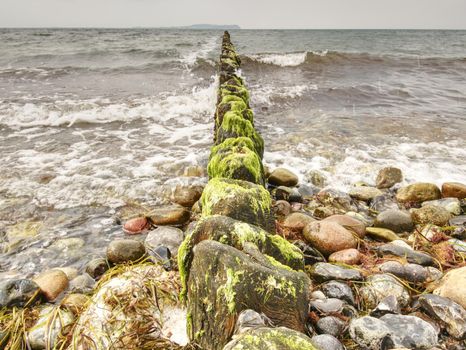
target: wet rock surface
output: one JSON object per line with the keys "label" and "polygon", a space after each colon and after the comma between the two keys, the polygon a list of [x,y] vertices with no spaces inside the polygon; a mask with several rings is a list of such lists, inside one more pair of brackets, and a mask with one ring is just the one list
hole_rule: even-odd
{"label": "wet rock surface", "polygon": [[377,227],[388,229],[396,233],[411,231],[414,227],[413,221],[409,213],[401,210],[395,209],[389,209],[379,214],[374,222],[374,226]]}
{"label": "wet rock surface", "polygon": [[146,252],[144,245],[140,241],[125,239],[118,240],[112,241],[109,245],[107,249],[107,258],[110,262],[115,264],[127,262],[136,261],[142,258]]}
{"label": "wet rock surface", "polygon": [[40,292],[40,288],[34,281],[26,279],[20,279],[16,280],[12,280],[2,281],[0,284],[0,307],[10,307],[17,306],[21,307],[26,305],[28,302],[32,301],[38,297]]}
{"label": "wet rock surface", "polygon": [[327,263],[316,263],[313,267],[310,273],[313,278],[317,281],[322,282],[334,280],[351,281],[361,281],[363,278],[362,274],[357,270],[336,265]]}

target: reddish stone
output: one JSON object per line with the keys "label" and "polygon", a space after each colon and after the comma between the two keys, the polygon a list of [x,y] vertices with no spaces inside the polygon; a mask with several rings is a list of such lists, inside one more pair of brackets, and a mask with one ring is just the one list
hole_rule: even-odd
{"label": "reddish stone", "polygon": [[132,235],[139,234],[149,229],[150,228],[150,224],[149,220],[145,217],[137,217],[139,218],[134,218],[129,220],[124,224],[123,229],[125,233]]}
{"label": "reddish stone", "polygon": [[351,249],[347,249],[339,251],[334,253],[329,256],[329,262],[340,263],[350,265],[356,265],[360,263],[361,259],[361,254],[357,249],[349,248]]}

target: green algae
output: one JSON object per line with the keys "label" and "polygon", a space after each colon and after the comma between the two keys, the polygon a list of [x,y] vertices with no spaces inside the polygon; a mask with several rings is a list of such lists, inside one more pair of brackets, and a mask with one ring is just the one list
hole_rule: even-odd
{"label": "green algae", "polygon": [[287,270],[288,271],[293,271],[293,269],[292,268],[288,266],[283,264],[275,259],[274,257],[267,255],[265,255],[270,264],[278,268]]}
{"label": "green algae", "polygon": [[217,297],[222,297],[227,304],[227,307],[230,314],[234,313],[236,308],[235,299],[236,294],[235,290],[235,286],[240,282],[240,276],[244,275],[244,271],[235,271],[229,267],[226,272],[227,281],[221,286],[217,290]]}
{"label": "green algae", "polygon": [[242,86],[232,85],[228,84],[228,80],[227,82],[221,85],[220,84],[219,95],[222,97],[228,95],[234,95],[242,98],[245,103],[249,105],[249,92],[246,87]]}
{"label": "green algae", "polygon": [[256,150],[261,158],[263,154],[264,142],[262,138],[257,132],[251,122],[243,117],[243,115],[237,112],[226,113],[223,119],[222,124],[218,128],[216,137],[217,143],[221,143],[229,138],[246,137],[250,138],[253,142]]}
{"label": "green algae", "polygon": [[270,213],[272,202],[269,192],[263,186],[250,186],[253,185],[245,181],[220,178],[212,178],[206,186],[200,199],[202,207],[202,215],[207,216],[221,214],[214,212],[214,209],[219,202],[231,199],[241,199],[245,205],[257,213]]}
{"label": "green algae", "polygon": [[228,139],[218,145],[213,147],[207,169],[210,178],[226,178],[244,180],[263,185],[265,181],[264,178],[264,172],[261,160],[256,152],[254,147],[249,139],[243,137],[241,140],[233,139]]}
{"label": "green algae", "polygon": [[227,345],[224,349],[233,350],[262,350],[266,349],[277,350],[319,350],[312,345],[310,338],[299,332],[284,327],[274,328],[275,329],[263,328],[256,329],[239,336],[231,345]]}

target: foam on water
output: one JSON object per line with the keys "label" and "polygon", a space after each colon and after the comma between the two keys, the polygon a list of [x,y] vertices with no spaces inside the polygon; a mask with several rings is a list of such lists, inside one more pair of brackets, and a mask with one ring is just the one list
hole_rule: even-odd
{"label": "foam on water", "polygon": [[255,61],[262,63],[274,65],[282,67],[292,67],[301,65],[305,62],[309,54],[320,56],[326,56],[328,52],[327,50],[323,51],[307,52],[283,53],[265,53],[250,55],[248,57]]}
{"label": "foam on water", "polygon": [[194,51],[191,51],[181,58],[180,62],[184,64],[188,70],[192,68],[196,63],[198,59],[207,59],[210,53],[216,49],[217,49],[217,45],[219,38],[217,35],[211,37],[201,45],[200,45],[198,49]]}
{"label": "foam on water", "polygon": [[402,170],[404,177],[403,185],[415,182],[425,182],[434,183],[439,186],[448,181],[464,182],[466,171],[466,143],[461,140],[455,140],[445,143],[432,142],[428,143],[418,143],[404,142],[397,144],[390,144],[377,147],[366,145],[347,147],[341,157],[331,157],[319,155],[308,145],[301,144],[296,148],[312,156],[308,158],[300,156],[293,150],[273,152],[265,152],[264,161],[273,168],[279,166],[288,168],[299,175],[301,181],[307,182],[306,175],[311,171],[319,171],[325,176],[327,185],[342,191],[348,191],[353,184],[360,181],[370,184],[374,184],[376,175],[381,168],[388,166],[398,167]]}

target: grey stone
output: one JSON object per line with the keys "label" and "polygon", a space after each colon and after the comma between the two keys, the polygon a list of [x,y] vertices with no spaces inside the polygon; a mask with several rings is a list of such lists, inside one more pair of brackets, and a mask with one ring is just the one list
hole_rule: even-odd
{"label": "grey stone", "polygon": [[88,275],[95,279],[100,277],[101,276],[109,269],[109,265],[106,259],[102,258],[98,258],[91,260],[86,266],[85,270]]}
{"label": "grey stone", "polygon": [[425,253],[420,252],[395,244],[392,242],[375,248],[380,255],[394,255],[400,257],[405,257],[408,262],[417,264],[425,266],[434,265],[434,259],[429,255]]}
{"label": "grey stone", "polygon": [[135,240],[125,239],[115,240],[110,243],[107,249],[107,260],[115,264],[128,262],[135,261],[143,257],[146,251],[144,245],[140,242]]}
{"label": "grey stone", "polygon": [[391,295],[396,297],[401,307],[404,307],[408,305],[410,301],[410,295],[404,286],[392,276],[387,274],[376,274],[368,277],[366,282],[359,290],[360,295],[369,308],[374,308],[385,298]]}
{"label": "grey stone", "polygon": [[345,283],[337,281],[329,281],[321,286],[321,289],[325,296],[329,298],[335,298],[343,300],[352,305],[355,305],[355,300],[353,292],[351,288]]}
{"label": "grey stone", "polygon": [[184,238],[183,231],[177,228],[168,226],[163,226],[149,232],[145,240],[145,245],[148,250],[152,250],[160,246],[165,246],[169,248],[172,255],[177,256],[178,249],[182,242]]}
{"label": "grey stone", "polygon": [[344,305],[344,304],[341,300],[333,298],[328,298],[330,299],[321,299],[311,300],[310,303],[311,309],[317,310],[318,312],[322,314],[326,314],[337,313],[341,311]]}
{"label": "grey stone", "polygon": [[8,280],[0,283],[0,307],[15,307],[13,306],[21,307],[25,306],[29,301],[33,301],[35,299],[39,296],[40,288],[34,281],[26,279],[18,279],[16,280]]}
{"label": "grey stone", "polygon": [[284,186],[280,186],[275,189],[274,194],[275,192],[275,198],[278,200],[284,200],[290,202],[296,202],[300,203],[304,200],[300,192],[296,188],[292,188]]}
{"label": "grey stone", "polygon": [[380,170],[377,176],[376,180],[376,184],[377,188],[389,188],[402,181],[403,179],[402,171],[399,169],[395,167],[385,167]]}
{"label": "grey stone", "polygon": [[329,316],[321,318],[320,318],[316,325],[317,330],[321,334],[329,334],[335,336],[333,337],[337,337],[342,334],[345,328],[345,322],[338,318],[333,316]]}
{"label": "grey stone", "polygon": [[391,332],[386,323],[376,318],[369,316],[365,316],[360,318],[352,320],[349,327],[349,332],[352,339],[363,348],[373,350],[391,349],[393,345],[393,342],[391,338]]}
{"label": "grey stone", "polygon": [[249,330],[252,328],[264,327],[270,324],[270,320],[266,316],[255,311],[250,309],[248,309],[241,312],[236,322],[235,334],[240,334]]}
{"label": "grey stone", "polygon": [[383,192],[376,188],[367,186],[355,186],[349,191],[349,195],[354,198],[363,201],[369,201],[378,196],[383,195]]}
{"label": "grey stone", "polygon": [[344,350],[344,348],[340,341],[333,336],[328,334],[322,334],[320,335],[312,336],[311,341],[314,346],[320,350]]}
{"label": "grey stone", "polygon": [[411,316],[388,314],[379,319],[384,322],[389,328],[395,347],[401,347],[417,349],[428,349],[438,344],[438,337],[437,332],[433,326],[427,322],[415,316]]}
{"label": "grey stone", "polygon": [[76,277],[72,280],[70,281],[69,288],[72,293],[82,293],[84,294],[92,292],[94,288],[96,283],[94,279],[93,279],[89,274],[85,273]]}
{"label": "grey stone", "polygon": [[359,270],[344,267],[328,263],[316,263],[313,267],[311,272],[311,276],[317,281],[322,282],[333,280],[354,281],[362,281],[363,277]]}
{"label": "grey stone", "polygon": [[466,215],[462,215],[454,217],[449,220],[449,225],[454,226],[466,226]]}
{"label": "grey stone", "polygon": [[443,199],[428,201],[422,203],[422,206],[428,206],[432,205],[435,206],[439,206],[443,208],[453,215],[460,215],[461,213],[461,204],[459,199],[457,198],[443,198]]}
{"label": "grey stone", "polygon": [[399,208],[398,204],[397,203],[390,194],[383,194],[373,198],[370,203],[370,208],[375,211],[380,213],[388,210],[393,209],[398,210]]}
{"label": "grey stone", "polygon": [[449,334],[455,338],[460,340],[466,338],[466,311],[462,306],[447,298],[431,294],[420,295],[418,300],[423,310],[429,315],[445,326]]}
{"label": "grey stone", "polygon": [[466,253],[466,243],[465,241],[453,238],[451,239],[448,240],[448,241],[455,250],[462,253]]}
{"label": "grey stone", "polygon": [[386,314],[397,314],[401,313],[400,305],[399,304],[397,298],[393,295],[389,295],[381,300],[379,304],[376,307],[371,313],[371,316],[378,317],[380,317]]}
{"label": "grey stone", "polygon": [[407,232],[411,231],[414,227],[414,225],[410,214],[404,211],[396,209],[390,209],[380,213],[377,217],[374,223],[374,226],[388,229],[396,233]]}

